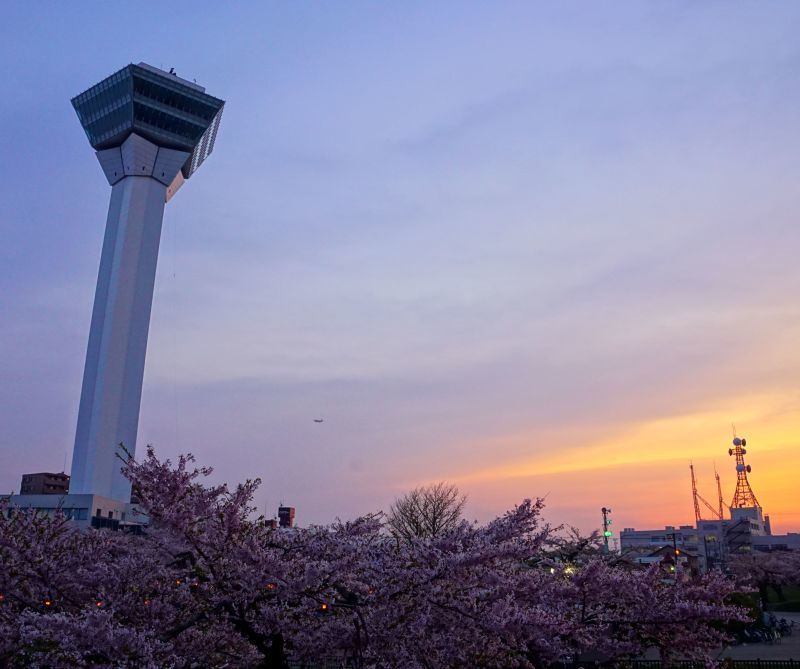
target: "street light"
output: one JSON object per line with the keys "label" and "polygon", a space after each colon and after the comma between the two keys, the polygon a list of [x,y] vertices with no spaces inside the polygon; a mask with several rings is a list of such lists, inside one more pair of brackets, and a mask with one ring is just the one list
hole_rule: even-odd
{"label": "street light", "polygon": [[613,521],[608,517],[611,513],[611,508],[603,507],[602,506],[601,511],[603,518],[603,537],[604,543],[603,552],[608,555],[609,551],[609,538],[614,534],[609,528]]}

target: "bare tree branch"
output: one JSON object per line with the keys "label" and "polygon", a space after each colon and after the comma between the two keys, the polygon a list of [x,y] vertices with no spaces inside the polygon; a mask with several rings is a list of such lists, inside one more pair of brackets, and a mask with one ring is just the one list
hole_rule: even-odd
{"label": "bare tree branch", "polygon": [[446,534],[454,529],[460,522],[467,497],[461,493],[456,486],[442,481],[432,485],[419,487],[395,500],[389,512],[387,525],[394,536],[408,540],[416,538],[434,538]]}

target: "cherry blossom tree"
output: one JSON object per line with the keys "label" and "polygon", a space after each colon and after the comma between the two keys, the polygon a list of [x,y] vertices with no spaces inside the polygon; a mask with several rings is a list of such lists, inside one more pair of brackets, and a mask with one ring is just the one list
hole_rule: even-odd
{"label": "cherry blossom tree", "polygon": [[51,517],[21,510],[0,514],[0,667],[258,667],[284,669],[289,659],[311,666],[325,657],[359,668],[543,667],[591,652],[610,658],[633,657],[654,646],[667,658],[679,655],[705,657],[724,640],[717,623],[740,617],[739,610],[724,603],[733,585],[719,574],[696,579],[667,577],[657,568],[642,570],[616,565],[588,549],[569,563],[552,558],[553,530],[541,521],[542,500],[528,500],[485,526],[461,522],[442,535],[395,541],[379,513],[321,528],[275,530],[256,514],[251,501],[260,481],[247,481],[233,488],[204,485],[209,469],[196,467],[190,455],[173,463],[159,460],[150,449],[141,463],[130,459],[124,469],[150,521],[142,535],[102,530],[79,531],[61,514]]}
{"label": "cherry blossom tree", "polygon": [[772,551],[768,552],[756,552],[736,554],[730,560],[730,569],[742,584],[752,586],[758,590],[761,604],[764,609],[768,603],[769,591],[771,588],[780,598],[783,593],[783,586],[790,584],[800,584],[800,552],[786,551]]}

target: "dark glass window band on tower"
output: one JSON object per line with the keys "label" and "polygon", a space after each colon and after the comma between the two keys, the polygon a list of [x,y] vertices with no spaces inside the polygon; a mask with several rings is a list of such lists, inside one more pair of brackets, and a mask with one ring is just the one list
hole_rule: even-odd
{"label": "dark glass window band on tower", "polygon": [[92,146],[98,151],[120,145],[133,132],[161,147],[192,152],[181,170],[184,178],[188,178],[212,151],[224,104],[222,100],[206,94],[201,87],[145,65],[130,64],[74,98],[72,102]]}

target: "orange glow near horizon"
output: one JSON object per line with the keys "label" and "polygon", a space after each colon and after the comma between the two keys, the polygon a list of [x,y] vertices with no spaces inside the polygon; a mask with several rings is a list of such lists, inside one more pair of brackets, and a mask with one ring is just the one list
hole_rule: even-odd
{"label": "orange glow near horizon", "polygon": [[[624,527],[650,528],[694,523],[689,470],[689,463],[694,461],[700,494],[716,508],[717,494],[713,471],[720,472],[724,504],[730,503],[735,485],[733,459],[727,453],[732,437],[730,415],[738,417],[738,434],[748,439],[747,463],[753,466],[750,482],[765,513],[770,515],[775,534],[800,530],[800,518],[796,481],[800,466],[800,454],[794,434],[800,421],[800,409],[793,395],[764,394],[739,398],[733,408],[717,409],[613,427],[604,439],[593,439],[579,431],[546,435],[550,446],[540,455],[511,463],[464,472],[453,478],[479,508],[507,506],[526,496],[547,496],[549,515],[556,524],[564,517],[575,517],[581,529],[592,529],[596,520],[591,513],[595,506],[608,505],[614,509],[616,535]],[[520,443],[542,443],[542,433],[510,434],[476,446],[476,451],[519,450]]]}

